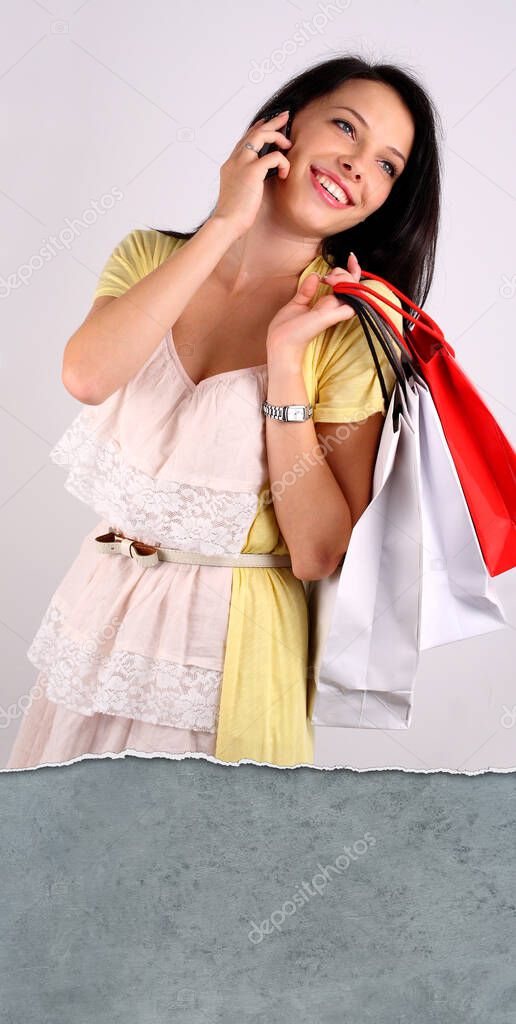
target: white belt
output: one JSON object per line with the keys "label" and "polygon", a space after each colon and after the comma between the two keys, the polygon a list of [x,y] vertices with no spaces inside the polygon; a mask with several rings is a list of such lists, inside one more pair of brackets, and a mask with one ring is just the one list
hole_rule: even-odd
{"label": "white belt", "polygon": [[110,554],[122,554],[132,558],[138,563],[148,567],[152,566],[161,561],[175,562],[187,564],[195,564],[225,566],[260,567],[291,567],[291,559],[289,554],[284,555],[267,553],[257,554],[206,555],[192,551],[148,545],[136,539],[126,537],[113,531],[95,538],[96,547],[100,552]]}

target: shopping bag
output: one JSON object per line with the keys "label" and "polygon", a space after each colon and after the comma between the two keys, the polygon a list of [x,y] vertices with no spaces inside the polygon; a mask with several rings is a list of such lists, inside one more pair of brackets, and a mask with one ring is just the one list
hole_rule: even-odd
{"label": "shopping bag", "polygon": [[404,364],[406,387],[396,381],[383,428],[374,471],[371,502],[355,524],[343,563],[329,578],[309,582],[307,597],[310,628],[308,687],[308,712],[313,725],[392,729],[410,728],[414,704],[414,684],[421,650],[503,628],[507,624],[500,601],[495,594],[465,497],[429,388],[414,368]]}
{"label": "shopping bag", "polygon": [[412,693],[419,655],[418,640],[420,591],[422,570],[421,517],[418,496],[416,432],[401,389],[396,382],[385,420],[375,465],[372,500],[354,526],[342,565],[326,578],[309,582],[307,590],[309,629],[308,713],[313,725],[367,728],[407,728],[410,724],[413,701]]}
{"label": "shopping bag", "polygon": [[[374,309],[397,337],[401,346],[411,357],[429,388],[465,495],[486,565],[492,577],[516,567],[516,453],[491,412],[472,383],[457,362],[453,348],[448,344],[441,329],[430,316],[416,305],[396,287],[377,275],[363,271],[361,282],[347,281],[339,282],[333,289],[335,294],[345,296],[348,303],[354,296]],[[368,279],[377,280],[387,285],[414,312],[414,316],[382,296],[381,300],[412,324],[402,335],[385,310],[378,303],[378,294],[364,282]]]}
{"label": "shopping bag", "polygon": [[419,409],[419,456],[423,551],[423,577],[419,645],[421,650],[486,633],[508,625],[504,611],[492,581],[453,459],[430,391],[423,379],[416,381]]}
{"label": "shopping bag", "polygon": [[[421,597],[420,650],[487,632],[506,624],[503,611],[492,584],[458,474],[428,385],[417,369],[418,361],[401,348],[399,339],[390,320],[363,299],[359,301],[354,296],[353,301],[377,367],[383,394],[387,394],[373,341],[373,335],[388,356],[404,395],[411,422],[418,425],[416,452],[419,480],[423,543],[423,572],[432,571],[432,578],[424,578]],[[446,599],[438,599],[443,588],[448,591]],[[406,389],[406,377],[411,381],[411,391]],[[450,519],[443,518],[444,511],[450,509]],[[487,619],[483,614],[487,606]]]}

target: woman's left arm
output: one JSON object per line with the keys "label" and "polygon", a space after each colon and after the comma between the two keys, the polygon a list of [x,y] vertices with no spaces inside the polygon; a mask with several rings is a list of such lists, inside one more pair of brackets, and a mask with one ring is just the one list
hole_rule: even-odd
{"label": "woman's left arm", "polygon": [[[293,574],[302,580],[319,579],[331,574],[339,563],[348,546],[352,529],[370,501],[374,468],[383,422],[382,412],[375,412],[367,418],[347,424],[313,422],[311,418],[301,423],[286,423],[266,417],[266,441],[271,493],[279,528],[291,554]],[[345,305],[332,294],[322,296],[310,309],[310,303],[319,282],[318,274],[307,277],[292,300],[270,322],[268,337],[268,380],[267,401],[273,404],[308,404],[309,399],[302,371],[303,354],[309,341],[327,327],[355,315],[354,308]],[[350,274],[338,267],[323,280],[333,283],[344,275],[359,281],[360,269],[357,262]]]}
{"label": "woman's left arm", "polygon": [[[321,423],[314,424],[311,418],[301,423],[283,423],[266,417],[266,440],[271,491],[278,524],[291,555],[294,575],[303,580],[319,579],[333,572],[347,549],[353,527],[371,500],[373,474],[383,422],[383,413],[377,412],[363,420],[347,424]],[[308,404],[308,397],[302,375],[280,370],[270,373],[267,400],[273,404]]]}

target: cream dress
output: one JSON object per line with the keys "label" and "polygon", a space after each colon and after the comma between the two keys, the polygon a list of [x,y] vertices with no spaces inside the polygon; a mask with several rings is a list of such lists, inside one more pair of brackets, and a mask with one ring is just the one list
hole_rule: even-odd
{"label": "cream dress", "polygon": [[[20,768],[76,760],[82,756],[124,752],[175,755],[195,753],[227,762],[246,760],[283,766],[313,763],[313,730],[307,716],[308,622],[305,589],[289,568],[246,568],[167,563],[145,568],[126,556],[99,553],[94,537],[112,530],[144,542],[206,553],[287,552],[270,499],[262,402],[267,392],[267,364],[220,373],[194,384],[180,362],[170,328],[137,374],[99,406],[84,406],[50,452],[50,458],[68,471],[64,487],[101,517],[82,542],[79,552],[51,598],[27,655],[39,672],[33,700],[19,730],[7,767]],[[307,346],[302,369],[316,422],[346,423],[385,409],[372,355],[356,316],[320,334]],[[120,295],[152,270],[186,240],[136,228],[117,245],[105,265],[94,295]],[[395,381],[391,369],[379,346],[376,350],[390,394]],[[323,275],[330,266],[318,256],[301,273],[299,283],[313,270]],[[375,281],[376,290],[400,306],[394,292]],[[321,283],[313,301],[330,287]],[[402,318],[393,316],[401,330]]]}

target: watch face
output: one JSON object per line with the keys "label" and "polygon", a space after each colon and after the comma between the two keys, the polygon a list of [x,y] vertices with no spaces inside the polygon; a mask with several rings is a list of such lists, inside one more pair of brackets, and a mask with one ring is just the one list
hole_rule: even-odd
{"label": "watch face", "polygon": [[300,405],[291,405],[288,411],[288,421],[303,421],[305,418],[305,410],[304,406]]}

